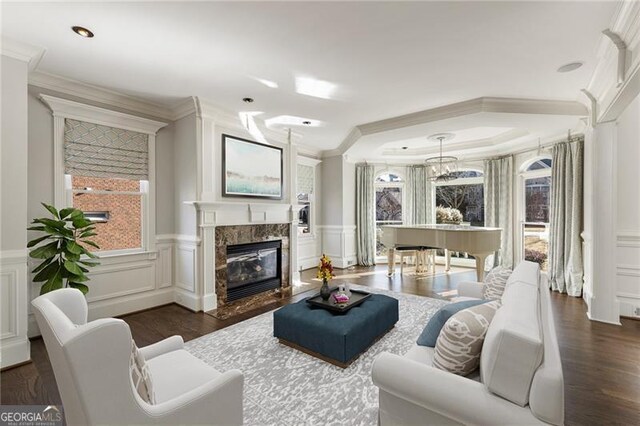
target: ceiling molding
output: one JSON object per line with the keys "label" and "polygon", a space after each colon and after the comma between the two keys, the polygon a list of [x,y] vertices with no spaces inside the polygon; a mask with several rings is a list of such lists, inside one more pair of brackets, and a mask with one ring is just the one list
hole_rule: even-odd
{"label": "ceiling molding", "polygon": [[620,3],[608,29],[620,37],[632,54],[627,55],[625,81],[620,85],[618,81],[618,50],[615,44],[605,35],[601,36],[597,51],[598,61],[586,89],[597,101],[598,121],[607,121],[615,118],[615,111],[620,111],[619,107],[628,96],[624,91],[633,90],[635,83],[629,81],[633,78],[637,78],[637,71],[640,64],[640,56],[633,54],[640,46],[640,2],[632,1],[625,1]]}
{"label": "ceiling molding", "polygon": [[[492,137],[490,137],[464,141],[456,143],[447,142],[447,152],[477,148],[481,147],[494,146],[506,143],[519,138],[529,135],[529,132],[522,129],[513,129]],[[434,145],[428,148],[402,150],[402,148],[382,150],[382,156],[396,156],[400,157],[417,156],[423,156],[439,153],[439,146]]]}
{"label": "ceiling molding", "polygon": [[155,135],[159,129],[166,126],[167,123],[148,119],[129,114],[72,101],[52,96],[42,94],[39,97],[53,112],[54,117],[61,117],[84,121],[106,126],[125,129],[147,134]]}
{"label": "ceiling molding", "polygon": [[443,106],[356,126],[349,134],[337,150],[328,151],[325,156],[343,154],[363,136],[419,125],[472,114],[483,113],[549,114],[554,115],[584,116],[588,114],[588,110],[584,104],[576,101],[528,99],[512,98],[482,97],[474,99]]}
{"label": "ceiling molding", "polygon": [[351,131],[344,140],[338,148],[331,150],[322,151],[322,157],[330,157],[334,156],[341,155],[345,152],[363,135],[361,131],[359,126],[355,126]]}
{"label": "ceiling molding", "polygon": [[123,94],[112,90],[66,78],[42,72],[37,71],[29,74],[28,80],[30,85],[97,102],[110,106],[166,120],[173,120],[174,113],[167,107],[134,97]]}
{"label": "ceiling molding", "polygon": [[0,54],[6,56],[28,63],[28,68],[30,72],[35,70],[39,64],[46,51],[46,49],[17,41],[3,36],[0,43]]}

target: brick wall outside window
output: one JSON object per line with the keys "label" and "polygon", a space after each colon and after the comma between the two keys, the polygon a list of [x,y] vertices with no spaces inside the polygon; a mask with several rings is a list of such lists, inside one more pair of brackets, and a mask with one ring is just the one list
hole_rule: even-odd
{"label": "brick wall outside window", "polygon": [[[139,248],[142,246],[142,220],[141,216],[142,208],[142,195],[113,194],[101,194],[73,193],[73,206],[85,212],[99,212],[106,211],[110,214],[108,221],[104,223],[95,223],[97,236],[91,238],[101,247],[97,250],[90,246],[86,248],[94,251],[100,251]],[[77,189],[90,188],[94,190],[125,191],[140,192],[140,182],[135,180],[117,179],[76,176],[72,176],[72,188]]]}

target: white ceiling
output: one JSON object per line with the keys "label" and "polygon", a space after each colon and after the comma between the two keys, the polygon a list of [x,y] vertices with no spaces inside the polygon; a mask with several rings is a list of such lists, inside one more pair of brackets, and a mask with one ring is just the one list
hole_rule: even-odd
{"label": "white ceiling", "polygon": [[[169,106],[193,94],[237,112],[249,109],[241,100],[245,96],[256,98],[250,109],[263,112],[260,117],[292,116],[313,120],[314,126],[295,129],[304,136],[303,143],[320,150],[336,149],[355,125],[485,96],[567,100],[577,100],[580,89],[586,86],[596,63],[596,46],[603,29],[609,27],[617,2],[471,2],[379,3],[347,2],[123,3],[2,3],[2,35],[47,49],[39,70],[138,96]],[[329,100],[296,93],[295,78],[308,77],[334,84]],[[95,39],[83,39],[71,32],[72,25],[82,25],[96,32]],[[580,60],[586,64],[575,72],[560,74],[555,71],[562,64]],[[474,122],[469,127],[514,127],[501,122]],[[279,88],[269,88],[258,79],[277,83]]]}

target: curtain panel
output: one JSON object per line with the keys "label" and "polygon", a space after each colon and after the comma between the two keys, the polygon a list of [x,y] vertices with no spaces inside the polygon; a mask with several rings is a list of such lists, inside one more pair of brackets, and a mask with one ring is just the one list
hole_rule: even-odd
{"label": "curtain panel", "polygon": [[407,177],[406,198],[407,205],[406,210],[406,223],[410,225],[428,224],[433,222],[432,195],[432,186],[428,179],[428,168],[422,164],[418,166],[409,166],[406,173]]}
{"label": "curtain panel", "polygon": [[578,297],[582,295],[583,277],[583,266],[581,233],[583,229],[583,158],[584,140],[579,140],[575,142],[555,144],[552,149],[552,181],[550,214],[549,281],[550,287],[554,290]]}
{"label": "curtain panel", "polygon": [[365,164],[360,164],[356,166],[356,237],[357,261],[359,265],[368,266],[375,265],[376,243],[375,204],[375,196],[374,183],[375,175],[374,166]]}
{"label": "curtain panel", "polygon": [[496,227],[502,229],[501,236],[501,245],[497,257],[493,256],[489,256],[488,263],[490,263],[493,257],[493,266],[501,265],[507,268],[513,268],[513,156],[484,160],[484,186],[485,208],[485,225],[488,227]]}

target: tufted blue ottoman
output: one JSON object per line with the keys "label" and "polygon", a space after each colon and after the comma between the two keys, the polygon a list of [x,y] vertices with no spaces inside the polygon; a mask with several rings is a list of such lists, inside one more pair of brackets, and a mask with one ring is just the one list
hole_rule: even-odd
{"label": "tufted blue ottoman", "polygon": [[282,343],[341,367],[345,368],[392,328],[398,320],[398,300],[384,295],[373,294],[360,305],[352,308],[344,314],[337,314],[321,308],[308,305],[305,300],[285,306],[274,312],[274,336],[280,339]]}

